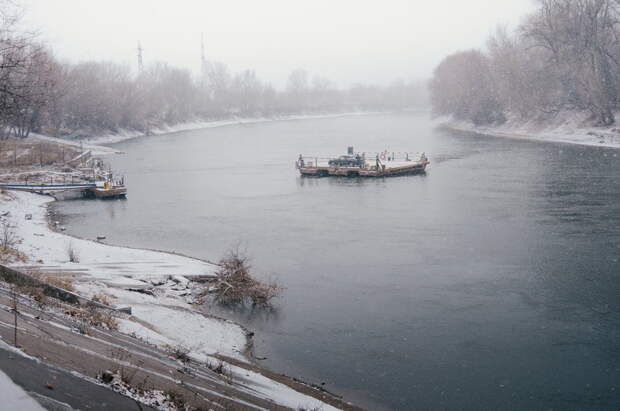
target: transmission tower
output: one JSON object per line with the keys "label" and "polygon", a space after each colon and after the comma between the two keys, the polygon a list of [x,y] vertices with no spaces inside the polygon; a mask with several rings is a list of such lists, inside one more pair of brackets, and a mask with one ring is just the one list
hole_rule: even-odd
{"label": "transmission tower", "polygon": [[141,73],[143,70],[143,50],[140,41],[138,41],[137,51],[138,63],[138,71]]}
{"label": "transmission tower", "polygon": [[203,80],[207,70],[204,42],[204,36],[202,32],[201,34],[201,74],[203,78]]}

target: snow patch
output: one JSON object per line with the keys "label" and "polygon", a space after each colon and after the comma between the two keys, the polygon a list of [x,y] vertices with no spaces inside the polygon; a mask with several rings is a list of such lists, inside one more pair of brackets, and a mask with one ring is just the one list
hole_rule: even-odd
{"label": "snow patch", "polygon": [[620,129],[615,126],[603,127],[589,126],[586,112],[559,112],[553,118],[542,121],[538,119],[531,119],[525,120],[511,114],[507,115],[508,120],[504,124],[493,126],[476,126],[469,122],[465,121],[448,120],[443,124],[448,128],[455,130],[470,132],[489,136],[552,142],[603,147],[620,148]]}
{"label": "snow patch", "polygon": [[[221,120],[202,120],[198,119],[194,121],[185,122],[172,125],[164,125],[150,130],[148,135],[158,135],[185,131],[221,127],[234,125],[251,124],[279,121],[313,119],[332,118],[373,114],[376,114],[380,112],[346,112],[342,113],[318,114],[283,115],[279,116],[267,117],[233,118]],[[145,136],[144,132],[132,130],[122,130],[117,133],[97,136],[81,140],[90,146],[97,147],[101,145],[118,143],[133,138]],[[78,141],[77,145],[81,144]]]}
{"label": "snow patch", "polygon": [[38,402],[33,399],[19,386],[14,383],[4,372],[0,371],[0,397],[2,400],[2,408],[8,410],[26,410],[31,411],[40,410],[44,411],[44,408],[40,406]]}

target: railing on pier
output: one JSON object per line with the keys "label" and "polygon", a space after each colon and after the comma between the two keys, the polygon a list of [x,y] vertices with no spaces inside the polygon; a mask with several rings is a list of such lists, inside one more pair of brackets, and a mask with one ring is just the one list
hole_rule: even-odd
{"label": "railing on pier", "polygon": [[[415,152],[394,152],[385,151],[381,152],[369,152],[355,153],[363,159],[366,165],[370,167],[372,166],[389,164],[391,162],[401,162],[425,160],[426,158],[425,153]],[[329,167],[329,161],[339,158],[337,157],[328,157],[308,156],[300,155],[296,163],[297,168],[308,168]]]}
{"label": "railing on pier", "polygon": [[7,190],[13,190],[35,192],[49,192],[72,191],[81,191],[89,189],[96,187],[96,183],[84,183],[80,184],[0,184],[0,188]]}

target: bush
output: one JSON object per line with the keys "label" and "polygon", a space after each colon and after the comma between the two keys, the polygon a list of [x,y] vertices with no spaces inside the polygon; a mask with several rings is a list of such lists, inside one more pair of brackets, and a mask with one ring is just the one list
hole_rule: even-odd
{"label": "bush", "polygon": [[111,304],[107,294],[100,292],[98,293],[93,295],[91,299],[93,300],[91,301],[97,302],[104,305],[108,306],[112,305]]}
{"label": "bush", "polygon": [[179,360],[184,363],[189,363],[190,361],[189,353],[189,349],[186,348],[180,345],[179,345],[175,347],[169,347],[168,350],[171,356]]}
{"label": "bush", "polygon": [[79,255],[77,251],[74,247],[72,243],[67,244],[67,253],[69,260],[69,262],[74,263],[79,263],[80,261]]}
{"label": "bush", "polygon": [[28,275],[33,278],[40,281],[50,285],[56,287],[63,289],[67,291],[74,291],[75,289],[73,285],[73,278],[69,276],[58,273],[49,273],[43,272],[37,269],[33,269],[28,271]]}
{"label": "bush", "polygon": [[6,221],[2,221],[2,224],[0,228],[0,246],[5,252],[14,247],[17,243],[18,239],[13,227]]}
{"label": "bush", "polygon": [[274,282],[267,284],[253,278],[251,272],[251,268],[248,257],[244,255],[237,249],[232,249],[218,263],[219,267],[216,273],[217,278],[216,295],[216,301],[228,305],[241,304],[245,302],[249,302],[256,305],[269,305],[272,299],[280,294],[282,288]]}
{"label": "bush", "polygon": [[106,328],[112,330],[118,330],[118,323],[112,311],[89,306],[86,311],[86,318],[90,325],[100,327]]}

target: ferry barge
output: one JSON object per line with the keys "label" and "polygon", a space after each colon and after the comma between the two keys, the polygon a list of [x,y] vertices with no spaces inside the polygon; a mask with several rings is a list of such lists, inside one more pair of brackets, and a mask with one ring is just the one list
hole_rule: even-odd
{"label": "ferry barge", "polygon": [[115,181],[111,179],[103,182],[97,182],[95,186],[91,188],[88,192],[85,192],[85,197],[92,197],[105,199],[109,199],[126,198],[127,190],[124,184],[124,177],[123,179]]}
{"label": "ferry barge", "polygon": [[326,158],[299,156],[296,166],[302,176],[321,177],[333,176],[352,177],[384,177],[424,173],[427,165],[431,163],[424,153],[418,154],[389,152],[385,151],[380,153],[354,153],[353,147],[348,147],[348,154],[335,158]]}

